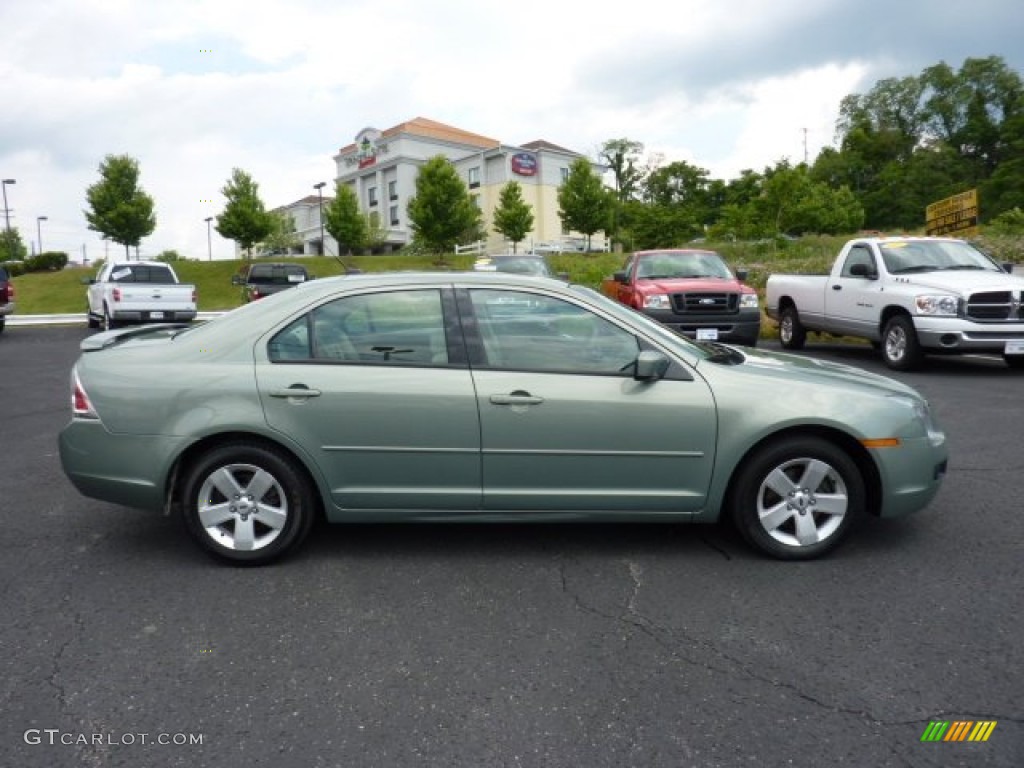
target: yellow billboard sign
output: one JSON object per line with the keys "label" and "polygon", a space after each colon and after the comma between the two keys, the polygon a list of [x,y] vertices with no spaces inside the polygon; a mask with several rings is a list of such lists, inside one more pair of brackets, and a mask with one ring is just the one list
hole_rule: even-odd
{"label": "yellow billboard sign", "polygon": [[978,198],[976,188],[927,205],[926,210],[926,234],[932,236],[952,235],[958,237],[970,237],[978,234]]}

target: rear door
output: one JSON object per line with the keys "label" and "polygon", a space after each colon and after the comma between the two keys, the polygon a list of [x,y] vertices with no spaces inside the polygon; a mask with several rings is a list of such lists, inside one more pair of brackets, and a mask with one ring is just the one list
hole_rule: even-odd
{"label": "rear door", "polygon": [[476,511],[480,506],[480,437],[476,398],[457,321],[451,290],[440,286],[411,289],[366,291],[337,298],[308,311],[260,343],[255,351],[257,382],[268,424],[299,443],[322,469],[336,506],[351,511],[370,511],[377,517],[417,510]]}

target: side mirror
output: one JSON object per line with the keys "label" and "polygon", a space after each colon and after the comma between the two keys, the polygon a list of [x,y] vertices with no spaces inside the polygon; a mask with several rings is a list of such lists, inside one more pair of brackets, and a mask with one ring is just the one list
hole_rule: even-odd
{"label": "side mirror", "polygon": [[84,277],[79,281],[84,285],[91,285],[95,283],[95,282],[94,278],[88,277]]}
{"label": "side mirror", "polygon": [[634,380],[643,381],[648,381],[659,380],[664,377],[670,365],[670,360],[665,356],[659,352],[651,350],[643,350],[639,354],[635,362]]}
{"label": "side mirror", "polygon": [[1010,262],[1005,262],[1001,265],[1005,273],[1012,274],[1014,270],[1014,263]]}
{"label": "side mirror", "polygon": [[737,280],[741,282],[746,282],[749,274],[748,270],[744,269],[737,269],[735,272]]}
{"label": "side mirror", "polygon": [[245,284],[244,276],[236,274],[231,277],[231,284],[234,286],[241,286]]}
{"label": "side mirror", "polygon": [[868,279],[877,279],[877,273],[866,264],[860,263],[850,266],[850,276],[867,278]]}
{"label": "side mirror", "polygon": [[628,273],[625,271],[617,271],[613,273],[613,281],[623,284],[628,284],[629,280],[628,277]]}

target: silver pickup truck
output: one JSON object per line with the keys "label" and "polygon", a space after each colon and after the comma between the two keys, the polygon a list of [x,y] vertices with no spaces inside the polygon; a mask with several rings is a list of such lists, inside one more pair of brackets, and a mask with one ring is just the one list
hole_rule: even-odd
{"label": "silver pickup truck", "polygon": [[195,285],[181,283],[170,264],[156,261],[133,261],[104,264],[94,279],[88,280],[87,299],[87,319],[89,327],[101,326],[107,331],[123,323],[188,322],[194,319],[197,313]]}
{"label": "silver pickup truck", "polygon": [[887,365],[894,370],[911,370],[922,364],[925,354],[1000,353],[1011,368],[1024,368],[1024,278],[1010,274],[1013,265],[1000,265],[965,241],[948,238],[916,237],[872,237],[850,240],[840,252],[829,275],[770,275],[766,287],[766,313],[779,322],[780,341],[785,349],[800,349],[809,331],[868,339],[880,351]]}

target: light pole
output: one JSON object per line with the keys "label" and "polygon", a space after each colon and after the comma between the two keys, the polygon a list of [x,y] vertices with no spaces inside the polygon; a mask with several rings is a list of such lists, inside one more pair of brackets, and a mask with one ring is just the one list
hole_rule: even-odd
{"label": "light pole", "polygon": [[39,253],[42,254],[43,252],[43,246],[41,238],[41,221],[47,221],[49,217],[45,216],[37,216],[37,235],[38,239]]}
{"label": "light pole", "polygon": [[10,232],[9,211],[6,192],[6,186],[10,184],[12,185],[16,183],[15,179],[2,179],[4,209],[6,225],[6,231],[9,245],[10,242]]}
{"label": "light pole", "polygon": [[320,237],[320,256],[326,255],[324,235],[323,206],[323,201],[322,190],[326,183],[324,182],[320,182],[312,186],[318,191],[319,207]]}
{"label": "light pole", "polygon": [[212,242],[211,227],[212,217],[208,217],[204,219],[207,224],[208,236],[208,261],[212,261]]}

